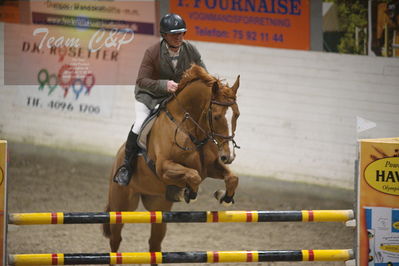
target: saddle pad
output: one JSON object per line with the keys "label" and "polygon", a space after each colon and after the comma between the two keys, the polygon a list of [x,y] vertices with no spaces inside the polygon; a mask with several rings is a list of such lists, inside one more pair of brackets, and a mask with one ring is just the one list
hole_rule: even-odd
{"label": "saddle pad", "polygon": [[144,151],[148,150],[147,149],[147,137],[149,133],[151,130],[152,126],[155,121],[157,117],[160,112],[161,108],[158,107],[154,109],[146,119],[143,124],[138,135],[137,143],[140,148]]}
{"label": "saddle pad", "polygon": [[165,99],[153,109],[152,109],[150,114],[143,123],[143,124],[138,135],[137,143],[144,153],[146,153],[147,149],[147,137],[149,133],[151,130],[152,126],[162,109],[164,109],[166,105],[173,97],[173,95],[172,95]]}

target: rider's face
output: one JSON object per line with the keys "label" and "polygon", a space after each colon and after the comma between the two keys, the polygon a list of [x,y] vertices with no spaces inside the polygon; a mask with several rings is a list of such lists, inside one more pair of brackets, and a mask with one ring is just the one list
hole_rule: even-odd
{"label": "rider's face", "polygon": [[185,32],[181,33],[168,33],[164,34],[164,38],[170,46],[176,47],[180,47],[183,41],[183,40],[185,33]]}

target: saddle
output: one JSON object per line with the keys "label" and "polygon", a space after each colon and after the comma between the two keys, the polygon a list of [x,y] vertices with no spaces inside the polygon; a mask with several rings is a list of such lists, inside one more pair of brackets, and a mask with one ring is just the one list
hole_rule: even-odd
{"label": "saddle", "polygon": [[170,96],[153,109],[152,109],[150,114],[145,120],[139,132],[138,133],[137,144],[140,149],[139,153],[138,154],[139,156],[143,156],[147,164],[152,171],[156,174],[155,164],[154,161],[149,158],[147,152],[147,148],[148,148],[147,144],[148,134],[149,134],[156,119],[162,111],[166,109],[166,104],[171,100],[173,96]]}
{"label": "saddle", "polygon": [[[166,110],[166,104],[173,99],[173,95],[171,95],[160,103],[160,104],[153,109],[152,109],[150,114],[143,123],[143,124],[138,134],[137,144],[144,154],[147,150],[147,137],[149,133],[151,130],[153,124],[161,111]],[[199,78],[192,79],[189,83],[199,80]],[[170,117],[173,121],[173,118],[171,118],[169,113],[167,112],[168,117]]]}

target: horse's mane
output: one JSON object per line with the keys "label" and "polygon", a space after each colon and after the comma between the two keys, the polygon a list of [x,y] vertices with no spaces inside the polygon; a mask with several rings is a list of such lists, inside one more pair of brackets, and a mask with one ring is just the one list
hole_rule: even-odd
{"label": "horse's mane", "polygon": [[214,82],[220,82],[218,79],[211,75],[202,67],[198,65],[194,64],[192,64],[190,68],[186,70],[183,74],[181,81],[179,82],[178,89],[181,89],[185,87],[191,82],[198,79],[202,80],[207,86],[212,86]]}
{"label": "horse's mane", "polygon": [[219,96],[220,97],[229,98],[233,100],[235,100],[235,93],[229,88],[227,84],[223,84],[221,80],[215,77],[210,74],[202,67],[198,65],[192,63],[191,67],[184,72],[181,80],[179,83],[178,87],[178,91],[180,91],[184,88],[190,83],[198,79],[204,82],[208,87],[212,87],[215,82],[217,82],[220,89]]}

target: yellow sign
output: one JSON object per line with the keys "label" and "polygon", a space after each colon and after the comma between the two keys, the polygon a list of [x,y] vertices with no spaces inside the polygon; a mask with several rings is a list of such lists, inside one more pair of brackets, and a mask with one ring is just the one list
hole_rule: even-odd
{"label": "yellow sign", "polygon": [[[380,250],[383,257],[386,252],[398,252],[398,243],[393,240],[391,244],[385,243],[377,243],[377,240],[382,238],[381,234],[385,233],[389,235],[391,231],[396,233],[395,230],[399,230],[399,222],[396,214],[399,207],[399,137],[394,138],[376,139],[368,139],[360,140],[359,147],[359,172],[357,192],[358,192],[358,215],[357,219],[358,223],[358,256],[359,260],[358,265],[368,265],[370,258],[376,258],[375,254],[375,250]],[[386,230],[382,233],[377,225],[379,220],[378,216],[391,221],[386,224],[393,230]]]}
{"label": "yellow sign", "polygon": [[366,169],[364,174],[366,181],[370,186],[378,191],[389,194],[394,195],[399,195],[399,157],[392,157],[380,159],[371,163]]}

